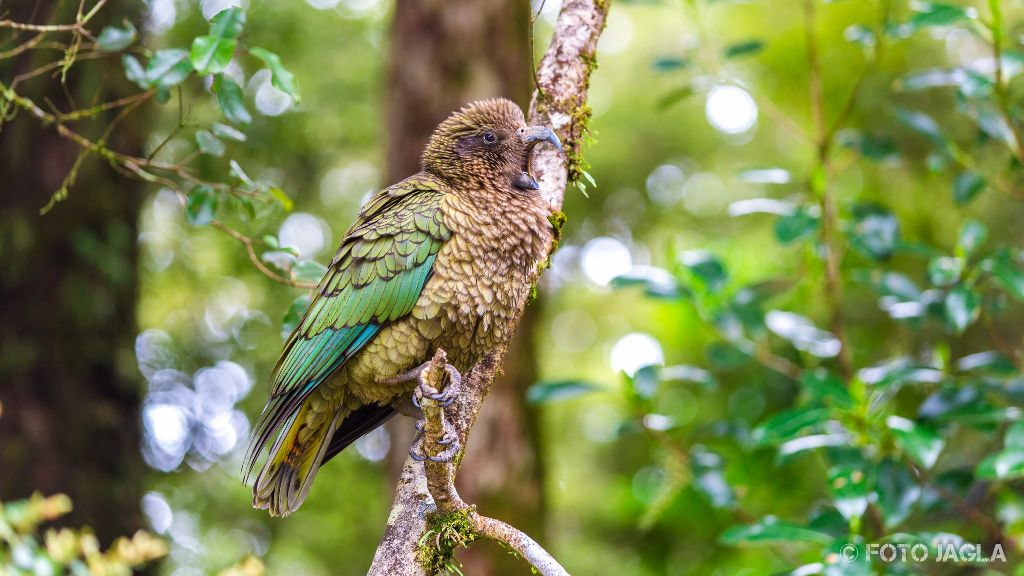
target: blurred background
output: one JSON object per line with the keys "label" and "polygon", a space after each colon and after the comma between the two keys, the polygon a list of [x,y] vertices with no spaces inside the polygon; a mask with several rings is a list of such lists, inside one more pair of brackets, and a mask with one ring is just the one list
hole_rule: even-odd
{"label": "blurred background", "polygon": [[[583,147],[590,177],[566,191],[564,236],[471,439],[458,483],[464,499],[536,537],[574,574],[1019,573],[1024,524],[1022,399],[1024,160],[1020,114],[1024,91],[1024,5],[1006,2],[621,0],[612,6],[590,87],[590,141]],[[412,423],[401,418],[370,434],[325,467],[302,510],[282,520],[253,509],[239,472],[248,432],[266,397],[266,383],[284,338],[304,307],[304,290],[276,283],[253,265],[243,244],[209,224],[212,213],[252,239],[259,261],[286,279],[316,279],[366,196],[418,170],[418,154],[435,124],[467,101],[499,94],[528,105],[532,63],[544,52],[559,1],[323,0],[278,2],[219,0],[110,0],[93,27],[132,32],[130,51],[144,61],[206,33],[213,15],[237,5],[247,14],[241,44],[274,50],[300,89],[293,94],[274,67],[237,54],[220,74],[236,81],[249,121],[243,123],[208,77],[185,80],[119,121],[113,110],[85,119],[79,130],[133,156],[188,164],[200,177],[266,192],[280,201],[253,203],[192,190],[186,208],[176,190],[119,173],[13,103],[12,91],[0,98],[0,246],[5,327],[0,340],[0,500],[65,492],[75,505],[65,524],[90,526],[104,543],[142,527],[165,541],[169,551],[152,572],[180,576],[216,573],[252,554],[273,574],[365,574],[386,522],[395,479],[411,438]],[[74,110],[140,92],[115,41],[112,58],[77,61],[62,84],[59,66],[22,78],[62,54],[37,46],[12,54],[32,33],[0,28],[0,80],[46,109]],[[838,545],[899,538],[934,543],[936,533],[1006,550],[1006,563],[865,564],[836,561]],[[526,566],[496,545],[481,541],[459,555],[465,575],[527,574]],[[0,18],[37,23],[74,21],[77,2],[0,2]],[[9,538],[7,561],[27,573],[47,547]],[[68,197],[40,217],[50,195],[64,187]]]}

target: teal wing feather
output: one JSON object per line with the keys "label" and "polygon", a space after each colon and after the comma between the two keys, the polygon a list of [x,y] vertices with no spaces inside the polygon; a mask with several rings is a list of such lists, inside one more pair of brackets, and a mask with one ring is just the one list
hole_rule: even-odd
{"label": "teal wing feather", "polygon": [[247,469],[251,471],[257,458],[273,435],[287,426],[311,392],[368,343],[385,325],[410,313],[431,273],[436,255],[452,233],[444,224],[440,203],[444,184],[433,177],[420,173],[384,190],[367,202],[355,223],[346,234],[302,320],[290,336],[273,372],[271,397],[254,429],[247,458]]}

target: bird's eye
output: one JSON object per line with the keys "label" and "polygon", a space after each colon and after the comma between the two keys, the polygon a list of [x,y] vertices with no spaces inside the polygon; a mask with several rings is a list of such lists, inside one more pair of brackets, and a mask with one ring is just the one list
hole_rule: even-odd
{"label": "bird's eye", "polygon": [[492,132],[485,132],[482,136],[484,142],[488,144],[494,144],[497,140],[496,135]]}

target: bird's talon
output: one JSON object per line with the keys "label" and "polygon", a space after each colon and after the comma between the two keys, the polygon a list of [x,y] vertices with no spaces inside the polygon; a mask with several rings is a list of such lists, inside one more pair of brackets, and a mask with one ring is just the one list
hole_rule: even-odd
{"label": "bird's talon", "polygon": [[445,436],[435,442],[440,445],[449,445],[457,439],[453,435],[447,434]]}
{"label": "bird's talon", "polygon": [[430,457],[418,454],[416,450],[415,445],[409,449],[409,456],[414,460],[418,462],[422,462]]}

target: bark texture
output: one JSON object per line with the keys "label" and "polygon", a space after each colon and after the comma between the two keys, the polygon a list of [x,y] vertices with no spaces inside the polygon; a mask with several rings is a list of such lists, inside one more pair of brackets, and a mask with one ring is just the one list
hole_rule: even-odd
{"label": "bark texture", "polygon": [[[541,184],[541,192],[549,202],[553,213],[560,210],[569,175],[577,173],[581,141],[586,129],[586,94],[598,39],[605,23],[609,4],[608,0],[565,0],[557,20],[554,35],[537,71],[538,85],[530,106],[529,123],[547,125],[555,129],[566,145],[565,156],[549,149],[539,149],[533,161],[533,173]],[[386,529],[370,570],[372,576],[389,576],[422,575],[426,573],[417,558],[417,547],[426,527],[428,512],[435,507],[434,499],[443,494],[443,500],[450,500],[455,486],[429,486],[424,464],[410,458],[405,462]],[[462,390],[456,403],[444,410],[444,418],[457,434],[461,445],[465,448],[471,430],[508,346],[505,342],[493,350],[463,377]],[[484,526],[473,526],[478,536],[491,537]],[[462,459],[457,457],[449,473],[454,476]],[[431,474],[436,483],[436,472]]]}
{"label": "bark texture", "polygon": [[[65,492],[73,499],[74,511],[61,522],[90,525],[104,542],[132,532],[143,524],[139,510],[143,466],[139,450],[139,380],[134,361],[137,216],[142,197],[134,181],[123,178],[94,157],[86,159],[68,199],[44,216],[38,214],[71,168],[81,148],[51,130],[41,129],[36,119],[21,114],[0,123],[0,252],[4,258],[0,287],[4,328],[0,336],[0,500],[26,497],[35,489],[47,494]],[[111,59],[109,68],[94,61],[74,65],[68,73],[66,90],[49,74],[18,84],[18,91],[38,102],[50,101],[65,111],[133,93],[132,87],[119,83],[118,59]],[[7,3],[5,17],[28,23],[73,23],[78,3],[48,1]],[[14,58],[0,60],[0,77],[9,86],[16,75],[61,57],[52,51],[28,51]],[[98,28],[138,11],[133,2],[112,0],[89,26]],[[126,122],[112,136],[111,146],[138,156],[143,136]],[[31,33],[0,33],[0,51],[25,41]],[[111,120],[116,110],[95,120],[96,133]]]}
{"label": "bark texture", "polygon": [[[420,155],[431,132],[450,113],[470,101],[499,96],[509,98],[525,108],[528,104],[531,77],[529,35],[530,6],[528,0],[497,2],[490,0],[465,0],[456,9],[448,2],[437,0],[397,0],[392,26],[388,86],[388,182],[398,181],[420,170]],[[515,339],[493,395],[478,417],[476,438],[468,447],[468,455],[458,489],[471,501],[537,536],[543,528],[543,479],[535,410],[524,402],[526,388],[534,382],[536,371],[532,322],[535,313],[525,318]],[[516,569],[519,562],[498,546],[484,545],[461,551],[460,556],[466,573],[481,576],[506,574]],[[412,434],[409,422],[398,418],[389,425],[394,447],[389,462],[394,479],[399,478]],[[490,449],[500,442],[501,451]]]}

